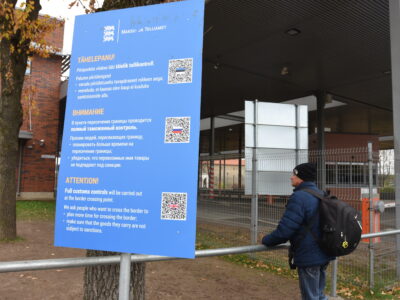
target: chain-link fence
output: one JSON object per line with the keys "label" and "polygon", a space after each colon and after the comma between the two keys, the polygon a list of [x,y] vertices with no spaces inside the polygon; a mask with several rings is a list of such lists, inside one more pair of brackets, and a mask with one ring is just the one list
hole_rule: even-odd
{"label": "chain-link fence", "polygon": [[[257,154],[258,173],[257,182],[263,191],[270,192],[258,196],[258,241],[265,234],[272,231],[277,225],[283,213],[292,190],[289,179],[291,174],[286,165],[309,161],[316,163],[318,172],[317,184],[325,190],[345,201],[358,210],[362,216],[363,233],[376,232],[395,228],[394,165],[394,156],[392,151],[373,151],[366,148],[332,149],[321,151],[304,151],[296,153],[273,152]],[[222,156],[210,158],[201,157],[199,176],[198,219],[198,230],[199,240],[216,247],[247,245],[251,240],[250,228],[251,224],[251,195],[245,195],[244,183],[251,184],[245,177],[246,172],[250,171],[251,158],[246,160],[239,156],[235,157],[231,155],[228,157]],[[354,284],[364,284],[373,281],[376,285],[383,286],[389,285],[396,280],[396,236],[389,236],[362,241],[354,254],[339,258],[339,267],[338,280],[350,281]],[[257,258],[278,266],[287,266],[287,254],[285,250],[257,254]],[[268,165],[273,165],[273,171],[268,171]],[[384,212],[378,212],[379,203]],[[370,203],[374,209],[370,210]],[[369,257],[373,257],[372,263]]]}

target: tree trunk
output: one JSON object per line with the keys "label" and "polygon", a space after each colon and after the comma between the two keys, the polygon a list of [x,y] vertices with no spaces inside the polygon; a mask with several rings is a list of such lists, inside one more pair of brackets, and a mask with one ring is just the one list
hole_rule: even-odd
{"label": "tree trunk", "polygon": [[3,0],[1,3],[0,24],[3,35],[0,39],[0,239],[16,239],[16,174],[18,151],[18,135],[20,127],[22,123],[22,112],[21,97],[27,62],[31,37],[27,32],[31,32],[32,24],[38,17],[41,8],[40,4],[40,0],[29,0],[25,1],[26,5],[24,11],[20,10],[19,12],[24,14],[26,26],[18,27],[14,21],[16,0]]}
{"label": "tree trunk", "polygon": [[17,56],[10,53],[10,42],[4,39],[0,42],[0,69],[1,75],[0,84],[0,239],[16,239],[16,172],[18,152],[18,135],[22,120],[22,107],[20,101],[26,67],[27,55],[21,55]]}
{"label": "tree trunk", "polygon": [[[120,265],[102,265],[100,266],[86,267],[84,277],[85,281],[84,286],[84,300],[107,300],[118,299],[119,279],[119,275]],[[130,299],[139,299],[141,300],[145,299],[145,263],[131,263]],[[91,250],[87,250],[87,256],[104,256],[117,255],[120,253]]]}

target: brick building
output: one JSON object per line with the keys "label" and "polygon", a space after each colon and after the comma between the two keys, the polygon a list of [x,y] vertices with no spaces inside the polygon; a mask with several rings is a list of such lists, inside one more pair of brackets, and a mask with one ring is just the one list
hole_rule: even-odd
{"label": "brick building", "polygon": [[[19,138],[19,159],[17,173],[17,193],[18,199],[51,199],[54,197],[55,181],[55,172],[58,144],[59,110],[59,100],[61,77],[61,62],[62,58],[60,54],[53,54],[46,58],[35,55],[30,59],[26,73],[21,101],[23,106],[23,123],[20,129]],[[57,48],[62,49],[63,45],[64,24],[60,22],[60,26],[48,35],[47,39],[50,45]]]}

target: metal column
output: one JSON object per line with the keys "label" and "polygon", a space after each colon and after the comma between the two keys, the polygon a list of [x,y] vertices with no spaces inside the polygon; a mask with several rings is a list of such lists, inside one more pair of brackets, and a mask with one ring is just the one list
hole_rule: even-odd
{"label": "metal column", "polygon": [[326,99],[327,94],[324,92],[318,92],[316,96],[317,98],[317,149],[319,154],[318,156],[318,163],[317,167],[318,173],[318,185],[320,189],[324,190],[326,181],[325,166],[325,157],[323,152],[325,149],[325,114],[324,110]]}
{"label": "metal column", "polygon": [[239,151],[239,155],[238,164],[239,162],[238,169],[238,189],[240,190],[242,187],[242,141],[243,137],[242,137],[244,129],[242,129],[242,126],[244,126],[244,124],[241,124],[241,128],[239,130],[239,139],[238,143],[239,143],[238,147]]}
{"label": "metal column", "polygon": [[213,156],[215,151],[215,118],[211,116],[210,121],[210,134],[209,149],[209,153],[211,158],[210,160],[209,179],[208,178],[209,184],[208,188],[209,190],[209,198],[212,199],[214,198],[214,160]]}
{"label": "metal column", "polygon": [[[369,222],[370,224],[369,233],[373,233],[374,231],[374,222],[373,199],[373,156],[372,143],[368,142],[368,166],[369,172],[368,170],[369,178]],[[370,289],[373,289],[374,285],[374,239],[369,239],[369,283]]]}
{"label": "metal column", "polygon": [[215,149],[215,117],[210,117],[210,132],[209,149],[209,155],[212,156],[214,155]]}
{"label": "metal column", "polygon": [[257,244],[258,224],[258,194],[257,190],[258,190],[257,186],[258,182],[258,171],[257,164],[258,166],[257,155],[257,147],[258,145],[257,140],[257,136],[258,128],[257,130],[258,117],[257,119],[258,111],[258,102],[256,99],[254,102],[254,144],[252,156],[252,189],[251,212],[251,244]]}
{"label": "metal column", "polygon": [[296,148],[295,153],[296,151],[295,158],[295,165],[297,166],[299,163],[300,158],[299,160],[300,150],[299,152],[300,146],[300,142],[299,144],[300,137],[299,122],[300,124],[299,117],[299,105],[296,104],[295,107],[295,125],[296,135],[295,140]]}
{"label": "metal column", "polygon": [[[396,212],[396,228],[400,228],[400,0],[389,0],[390,24],[391,55],[392,96],[393,110],[394,143],[395,163],[395,180]],[[397,277],[400,278],[400,236],[396,236],[397,256]]]}

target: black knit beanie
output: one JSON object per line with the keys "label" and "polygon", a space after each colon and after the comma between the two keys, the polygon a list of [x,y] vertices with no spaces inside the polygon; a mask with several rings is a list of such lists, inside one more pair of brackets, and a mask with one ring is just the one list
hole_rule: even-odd
{"label": "black knit beanie", "polygon": [[315,164],[311,163],[302,163],[304,164],[297,165],[293,170],[293,174],[295,175],[304,181],[315,181],[316,179],[316,168]]}

